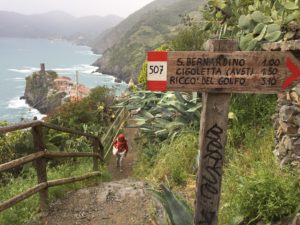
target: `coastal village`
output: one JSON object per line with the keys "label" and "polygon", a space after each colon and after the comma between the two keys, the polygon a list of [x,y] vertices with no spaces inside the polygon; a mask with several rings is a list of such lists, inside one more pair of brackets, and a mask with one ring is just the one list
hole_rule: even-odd
{"label": "coastal village", "polygon": [[23,97],[30,106],[37,109],[42,113],[48,113],[52,111],[59,106],[67,102],[76,102],[89,95],[90,90],[87,86],[78,83],[78,78],[75,83],[70,77],[64,76],[60,76],[54,71],[46,71],[44,63],[40,63],[40,71],[34,73],[26,78],[26,84],[25,93]]}
{"label": "coastal village", "polygon": [[[90,88],[78,82],[78,73],[76,73],[76,80],[74,81],[69,77],[65,76],[61,76],[54,71],[50,70],[46,70],[46,67],[44,63],[40,63],[40,70],[26,77],[26,84],[24,96],[21,97],[21,99],[25,99],[28,104],[32,107],[38,109],[41,113],[46,114],[54,111],[58,107],[65,103],[70,102],[76,102],[81,100],[89,95],[91,91]],[[135,86],[133,79],[131,78],[127,86],[128,89],[133,89]],[[121,79],[115,78],[115,83],[121,83]],[[123,97],[126,96],[126,92],[122,92],[119,97]]]}
{"label": "coastal village", "polygon": [[53,87],[52,91],[57,92],[62,92],[67,94],[63,100],[67,100],[66,99],[71,102],[74,102],[80,100],[85,97],[89,95],[90,91],[90,89],[86,86],[82,84],[77,84],[77,82],[74,83],[70,77],[62,76],[57,77],[59,78],[54,79],[53,83]]}

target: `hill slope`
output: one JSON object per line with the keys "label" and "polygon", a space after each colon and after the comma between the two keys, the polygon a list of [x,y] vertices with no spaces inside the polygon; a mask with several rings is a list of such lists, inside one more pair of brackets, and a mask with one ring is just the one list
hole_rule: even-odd
{"label": "hill slope", "polygon": [[13,12],[4,11],[0,11],[0,37],[14,37],[37,38],[60,38],[74,40],[80,43],[88,43],[98,36],[101,32],[114,26],[122,20],[120,17],[111,15],[103,17],[95,16],[90,16],[78,18],[60,11],[53,11],[48,13],[31,15],[25,15]]}
{"label": "hill slope", "polygon": [[170,39],[176,32],[176,28],[181,22],[179,15],[189,14],[190,13],[198,10],[203,1],[195,0],[163,0],[156,0],[130,16],[110,31],[98,38],[93,47],[97,52],[103,52],[103,56],[94,64],[99,67],[100,72],[114,75],[126,81],[128,81],[131,77],[136,79],[137,75],[146,56],[146,52],[159,46]]}

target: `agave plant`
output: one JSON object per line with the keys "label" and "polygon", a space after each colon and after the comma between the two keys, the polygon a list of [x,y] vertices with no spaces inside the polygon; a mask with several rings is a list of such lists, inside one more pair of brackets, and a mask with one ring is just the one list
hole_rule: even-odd
{"label": "agave plant", "polygon": [[170,220],[171,224],[172,225],[192,225],[193,223],[193,215],[192,211],[188,205],[183,201],[177,198],[166,186],[162,185],[160,185],[161,190],[160,191],[152,189],[149,189],[150,193],[152,193],[154,197],[156,197],[160,202],[163,206]]}
{"label": "agave plant", "polygon": [[151,137],[157,137],[161,139],[174,138],[179,133],[181,129],[187,126],[193,127],[198,130],[199,126],[199,122],[201,103],[200,104],[196,93],[191,94],[175,92],[165,92],[167,93],[157,92],[140,91],[138,92],[132,93],[124,100],[114,107],[125,107],[134,114],[135,112],[134,123],[131,127],[138,127],[147,135]]}

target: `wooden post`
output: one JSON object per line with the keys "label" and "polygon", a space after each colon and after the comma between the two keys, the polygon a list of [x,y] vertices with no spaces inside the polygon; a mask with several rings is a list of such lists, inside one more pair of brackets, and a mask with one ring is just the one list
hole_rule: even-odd
{"label": "wooden post", "polygon": [[[202,99],[203,105],[200,124],[200,136],[199,145],[200,151],[199,166],[197,176],[195,215],[194,221],[195,225],[218,225],[218,212],[221,189],[222,170],[224,158],[224,149],[226,141],[226,137],[228,114],[229,110],[230,94],[210,93],[202,93]],[[209,40],[208,45],[209,51],[217,51],[228,52],[236,50],[236,42],[231,40]]]}
{"label": "wooden post", "polygon": [[[96,138],[94,138],[93,141],[93,153],[100,153],[99,148],[100,147],[99,144],[99,140]],[[93,160],[93,170],[95,171],[99,171],[99,157],[95,157],[94,155]]]}
{"label": "wooden post", "polygon": [[102,143],[103,142],[98,141],[99,143],[100,154],[100,158],[101,164],[104,164],[105,163],[105,159],[103,158],[105,158],[105,154],[104,147]]}
{"label": "wooden post", "polygon": [[[34,126],[32,129],[33,140],[34,144],[34,148],[36,152],[40,152],[45,150],[45,148],[43,138],[43,129],[41,125],[37,126]],[[47,165],[46,159],[44,157],[36,160],[36,168],[38,180],[39,185],[40,184],[46,182],[47,182],[47,173],[46,169]],[[40,201],[40,208],[42,212],[47,212],[48,210],[48,187],[45,188],[39,191]]]}

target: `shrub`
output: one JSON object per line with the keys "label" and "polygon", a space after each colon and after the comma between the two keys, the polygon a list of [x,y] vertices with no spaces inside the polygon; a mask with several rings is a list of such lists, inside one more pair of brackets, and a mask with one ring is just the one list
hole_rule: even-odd
{"label": "shrub", "polygon": [[98,126],[99,129],[105,125],[109,125],[111,111],[109,109],[113,102],[113,97],[109,89],[104,87],[97,87],[93,89],[88,97],[84,98],[80,101],[71,103],[67,103],[58,108],[56,111],[49,115],[46,119],[48,122],[72,128],[78,129],[83,131],[83,125],[87,124],[90,126],[97,124],[102,126]]}
{"label": "shrub", "polygon": [[300,201],[300,192],[298,191],[300,187],[296,177],[288,173],[277,171],[273,168],[261,168],[257,171],[258,172],[240,180],[241,181],[235,197],[236,203],[240,209],[240,213],[246,218],[250,218],[254,221],[262,220],[265,222],[275,222],[280,219],[293,213]]}
{"label": "shrub", "polygon": [[231,121],[229,125],[230,129],[228,134],[229,138],[229,141],[232,141],[232,144],[237,147],[243,143],[245,136],[248,132],[249,128],[256,127],[259,131],[265,127],[269,127],[272,123],[271,117],[275,112],[277,95],[246,94],[234,94],[231,99],[230,110],[235,115],[235,119]]}
{"label": "shrub", "polygon": [[281,170],[272,153],[273,143],[273,129],[269,126],[257,133],[257,128],[249,128],[243,140],[243,146],[239,147],[234,147],[230,141],[226,147],[226,156],[228,161],[225,166],[222,184],[222,192],[220,214],[220,224],[225,225],[230,225],[237,224],[243,221],[247,224],[256,224],[260,219],[267,223],[278,220],[293,213],[296,209],[300,201],[299,185],[300,185],[298,178],[290,171],[285,170]]}

